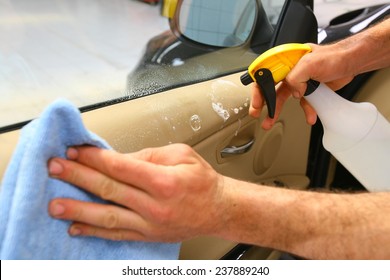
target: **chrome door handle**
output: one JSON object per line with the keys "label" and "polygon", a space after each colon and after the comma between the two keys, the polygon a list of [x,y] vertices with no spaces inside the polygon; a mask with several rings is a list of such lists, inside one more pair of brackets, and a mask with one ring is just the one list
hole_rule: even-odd
{"label": "chrome door handle", "polygon": [[220,153],[222,158],[224,158],[232,156],[244,154],[250,150],[255,141],[255,139],[252,139],[252,140],[245,144],[241,146],[233,146],[225,147]]}

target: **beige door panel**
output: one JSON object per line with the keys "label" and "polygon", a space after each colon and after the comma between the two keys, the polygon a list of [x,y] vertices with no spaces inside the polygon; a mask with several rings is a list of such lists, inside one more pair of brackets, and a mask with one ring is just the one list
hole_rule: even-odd
{"label": "beige door panel", "polygon": [[359,102],[371,102],[376,106],[383,116],[390,120],[390,81],[389,76],[390,78],[390,67],[389,67],[376,72],[375,72],[368,82],[361,88],[359,90],[357,94],[354,99],[354,101]]}
{"label": "beige door panel", "polygon": [[19,130],[15,131],[14,131],[6,133],[0,134],[0,183],[4,174],[7,167],[9,161],[14,150],[20,134]]}
{"label": "beige door panel", "polygon": [[178,88],[161,93],[148,96],[106,107],[82,114],[87,127],[104,138],[117,150],[123,152],[132,152],[147,147],[160,146],[180,142],[193,145],[199,142],[246,115],[249,104],[249,89],[240,85],[238,75],[233,75],[223,78]]}
{"label": "beige door panel", "polygon": [[[220,173],[247,181],[258,182],[304,188],[309,184],[305,174],[310,132],[310,128],[305,122],[303,113],[297,101],[293,100],[288,101],[278,122],[273,129],[267,132],[260,128],[261,121],[248,117],[248,112],[251,87],[241,86],[239,73],[230,76],[183,87],[90,111],[82,114],[83,120],[87,128],[105,139],[115,150],[126,153],[135,151],[148,147],[155,147],[178,142],[190,144],[198,152]],[[180,257],[186,259],[207,259],[220,258],[235,245],[235,243],[208,237],[203,237],[183,243]],[[1,163],[0,170],[1,177],[19,136],[19,131],[0,134],[0,144],[2,148],[0,152]],[[222,156],[221,151],[227,147],[239,147],[246,144],[253,140],[253,146],[243,154]]]}
{"label": "beige door panel", "polygon": [[[265,131],[260,128],[260,120],[255,120],[248,116],[241,119],[219,131],[194,146],[195,150],[199,153],[219,172],[225,175],[248,181],[257,182],[271,182],[275,180],[283,182],[285,186],[298,187],[302,188],[307,186],[308,182],[305,176],[309,142],[310,128],[306,124],[304,118],[299,121],[300,109],[293,100],[286,105],[286,111],[270,131]],[[254,140],[254,144],[249,151],[243,154],[234,155],[227,157],[221,157],[221,151],[227,147],[244,145],[244,144]]]}

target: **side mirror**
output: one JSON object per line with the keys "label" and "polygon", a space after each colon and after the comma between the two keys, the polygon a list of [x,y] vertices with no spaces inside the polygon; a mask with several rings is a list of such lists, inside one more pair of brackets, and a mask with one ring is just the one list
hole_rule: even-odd
{"label": "side mirror", "polygon": [[180,0],[178,3],[173,25],[176,32],[194,42],[215,47],[235,47],[244,44],[249,38],[254,28],[257,15],[257,0],[252,0]]}

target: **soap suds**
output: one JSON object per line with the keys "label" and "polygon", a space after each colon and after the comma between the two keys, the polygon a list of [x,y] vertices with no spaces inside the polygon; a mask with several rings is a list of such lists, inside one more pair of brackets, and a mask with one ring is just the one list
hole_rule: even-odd
{"label": "soap suds", "polygon": [[214,103],[213,101],[212,105],[213,109],[224,121],[225,122],[229,119],[230,115],[228,111],[229,110],[224,109],[223,105],[220,103]]}

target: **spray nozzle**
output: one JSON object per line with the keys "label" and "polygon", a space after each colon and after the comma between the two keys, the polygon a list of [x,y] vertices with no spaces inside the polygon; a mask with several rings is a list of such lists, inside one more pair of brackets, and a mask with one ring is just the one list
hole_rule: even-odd
{"label": "spray nozzle", "polygon": [[[311,48],[305,44],[289,43],[291,44],[284,44],[270,49],[262,54],[250,64],[247,72],[241,76],[241,82],[246,86],[254,81],[259,85],[262,94],[266,102],[269,117],[273,118],[275,113],[276,103],[276,96],[275,85],[284,79],[294,66],[296,65],[303,55],[311,52]],[[318,82],[310,80],[308,83],[308,89],[304,95],[307,95],[313,92],[318,86]]]}

